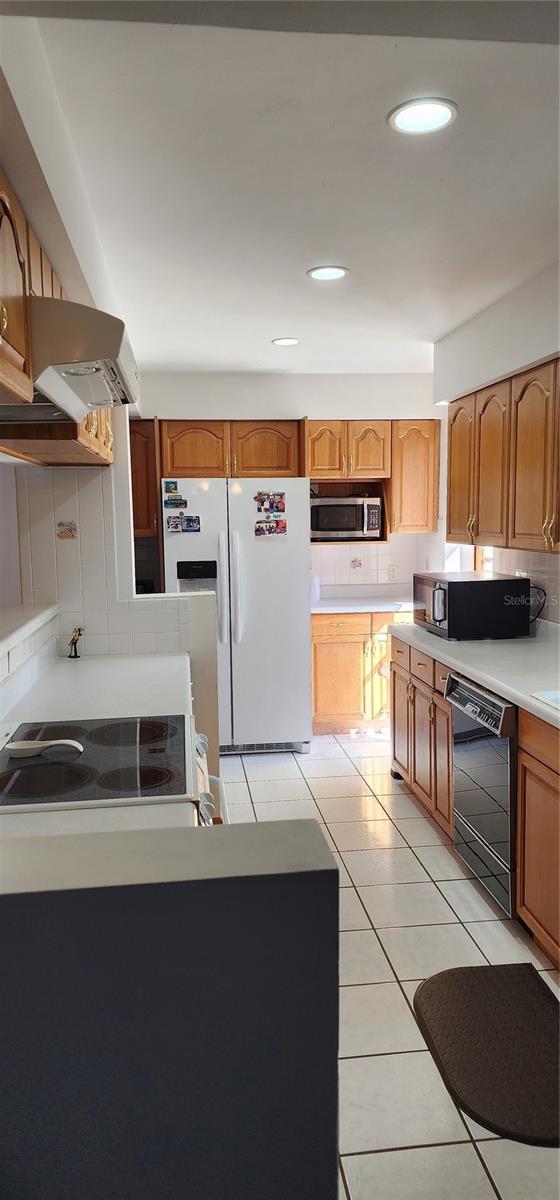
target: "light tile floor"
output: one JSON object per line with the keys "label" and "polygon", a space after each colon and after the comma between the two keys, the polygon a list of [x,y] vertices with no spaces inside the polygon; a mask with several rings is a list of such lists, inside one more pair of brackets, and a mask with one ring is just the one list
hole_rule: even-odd
{"label": "light tile floor", "polygon": [[559,975],[518,923],[509,921],[453,851],[444,833],[430,820],[402,782],[391,780],[388,731],[380,728],[370,735],[314,737],[310,756],[285,753],[224,757],[221,766],[232,821],[241,822],[316,817],[338,863],[340,888],[340,1157],[339,1200],[506,1200],[558,1200],[560,1193],[560,1153],[503,1140],[459,1112],[446,1090],[416,1024],[412,1004],[415,990],[425,976],[454,965],[531,961],[557,993]]}

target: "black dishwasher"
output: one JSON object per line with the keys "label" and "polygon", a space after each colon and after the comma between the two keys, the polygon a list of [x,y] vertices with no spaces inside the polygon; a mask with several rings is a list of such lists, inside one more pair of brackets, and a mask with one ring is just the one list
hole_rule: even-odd
{"label": "black dishwasher", "polygon": [[515,706],[455,674],[449,673],[444,694],[452,706],[453,741],[454,848],[509,916],[513,913],[514,900],[516,805],[516,771],[517,711]]}

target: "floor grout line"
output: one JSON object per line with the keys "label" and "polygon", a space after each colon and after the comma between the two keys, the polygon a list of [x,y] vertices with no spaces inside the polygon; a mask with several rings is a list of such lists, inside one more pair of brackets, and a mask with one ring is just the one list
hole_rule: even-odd
{"label": "floor grout line", "polygon": [[[397,984],[417,1025],[412,998],[409,997],[403,985],[408,982],[413,982],[416,977],[410,980],[402,980],[398,978],[396,969],[379,935],[378,930],[401,928],[432,928],[444,925],[450,927],[459,926],[463,928],[478,951],[490,966],[490,961],[466,926],[451,902],[439,886],[440,883],[455,882],[466,880],[474,883],[476,876],[461,876],[456,880],[434,880],[415,850],[429,848],[433,845],[449,850],[453,849],[450,839],[447,843],[438,842],[427,847],[414,847],[407,842],[406,846],[369,848],[381,851],[389,849],[409,849],[428,879],[396,884],[391,886],[412,886],[413,882],[432,883],[455,917],[456,921],[438,922],[409,926],[376,926],[368,913],[358,889],[385,885],[381,884],[356,884],[343,856],[352,853],[368,853],[367,848],[354,851],[340,851],[337,846],[336,851],[345,867],[351,882],[342,891],[353,891],[363,911],[367,924],[363,930],[340,930],[340,934],[356,932],[373,932],[384,957],[395,978],[377,983],[351,984],[339,984],[339,988],[392,985]],[[451,1145],[469,1145],[473,1147],[497,1200],[503,1199],[496,1185],[475,1138],[468,1125],[464,1114],[458,1105],[452,1101],[468,1136],[463,1141],[424,1143],[403,1147],[385,1147],[373,1150],[354,1152],[346,1155],[338,1153],[338,1168],[347,1199],[352,1200],[350,1189],[344,1170],[344,1158],[355,1157],[417,1149],[443,1147]],[[373,797],[377,800],[387,815],[386,819],[390,821],[397,833],[401,834],[406,842],[406,837],[384,805],[382,797],[378,796],[372,782],[361,773],[358,763],[353,761],[343,744],[342,749]],[[339,1056],[339,1061],[353,1061],[363,1059],[398,1056],[404,1054],[430,1054],[429,1048],[427,1048],[407,1051],[391,1051],[374,1054]],[[299,772],[309,791],[314,804],[322,819],[320,824],[325,824],[326,829],[330,831],[330,826],[349,822],[326,821],[319,807],[319,802],[313,794],[310,782],[303,773],[298,759],[292,754],[292,759],[296,762]],[[255,810],[250,781],[247,777],[243,757],[241,756],[243,771],[249,792],[250,800],[256,820],[259,820]],[[419,810],[417,817],[398,817],[399,822],[412,819],[432,820],[428,814]],[[508,919],[506,914],[504,917],[483,918],[480,923],[489,923],[493,921]],[[315,778],[342,779],[346,776],[321,776]],[[413,795],[409,792],[398,792],[391,795]],[[341,796],[327,799],[338,799],[353,798]],[[340,747],[341,743],[335,734],[335,741]],[[352,823],[361,823],[359,817]],[[271,781],[252,781],[256,782],[273,782]]]}

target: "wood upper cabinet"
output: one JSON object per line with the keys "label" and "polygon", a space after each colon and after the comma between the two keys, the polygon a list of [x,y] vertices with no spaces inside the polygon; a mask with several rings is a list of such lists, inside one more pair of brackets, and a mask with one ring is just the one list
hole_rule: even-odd
{"label": "wood upper cabinet", "polygon": [[347,431],[347,465],[349,478],[388,478],[391,473],[391,420],[381,421],[349,421]]}
{"label": "wood upper cabinet", "polygon": [[411,768],[411,709],[410,696],[411,680],[410,673],[393,661],[391,665],[391,730],[392,758],[394,767],[406,782],[410,782]]}
{"label": "wood upper cabinet", "polygon": [[130,425],[130,442],[134,535],[138,537],[158,537],[158,517],[160,502],[159,483],[157,473],[155,425],[153,420],[131,420]]}
{"label": "wood upper cabinet", "polygon": [[161,421],[161,448],[162,472],[164,476],[203,477],[227,477],[230,473],[230,421],[184,421]]}
{"label": "wood upper cabinet", "polygon": [[534,934],[537,941],[558,966],[559,961],[560,925],[560,775],[521,749],[518,755],[516,907],[518,914]]}
{"label": "wood upper cabinet", "polygon": [[551,362],[514,377],[512,381],[510,460],[510,487],[508,545],[513,548],[532,550],[550,549],[558,545],[559,534],[558,489],[558,393],[556,383],[557,362]]}
{"label": "wood upper cabinet", "polygon": [[342,420],[331,420],[327,421],[312,420],[308,421],[308,442],[309,472],[311,478],[337,479],[347,477],[347,422]]}
{"label": "wood upper cabinet", "polygon": [[290,477],[299,475],[299,423],[295,421],[233,421],[231,425],[232,476],[247,477],[260,477],[269,475],[273,477]]}
{"label": "wood upper cabinet", "polygon": [[371,719],[371,647],[369,614],[341,614],[330,616],[317,615],[312,616],[312,651],[313,727],[317,733],[336,732],[362,723]]}
{"label": "wood upper cabinet", "polygon": [[0,173],[0,403],[31,402],[33,394],[30,354],[26,281],[26,264],[27,244],[25,219],[16,198],[5,177]]}
{"label": "wood upper cabinet", "polygon": [[28,289],[30,294],[37,297],[42,297],[43,293],[42,278],[42,253],[40,244],[31,226],[27,224],[27,255],[28,277]]}
{"label": "wood upper cabinet", "polygon": [[449,836],[452,836],[453,812],[452,719],[451,705],[436,692],[432,692],[433,714],[433,771],[432,775],[433,785],[433,810],[432,815]]}
{"label": "wood upper cabinet", "polygon": [[475,405],[475,396],[471,395],[450,404],[448,412],[448,467],[447,490],[447,536],[449,541],[457,543],[471,543],[470,529],[474,512],[473,496],[474,488]]}
{"label": "wood upper cabinet", "polygon": [[471,524],[474,543],[480,545],[505,546],[507,541],[509,462],[510,404],[511,380],[505,380],[496,385],[476,394],[474,440],[473,514],[475,519]]}
{"label": "wood upper cabinet", "polygon": [[91,413],[79,424],[70,420],[58,422],[25,422],[2,425],[0,408],[0,449],[10,454],[48,466],[93,466],[110,465],[113,460],[112,414],[110,410],[102,410]]}
{"label": "wood upper cabinet", "polygon": [[440,422],[435,420],[405,421],[400,420],[392,422],[392,465],[391,488],[392,505],[391,528],[393,532],[431,532],[437,529],[439,473]]}

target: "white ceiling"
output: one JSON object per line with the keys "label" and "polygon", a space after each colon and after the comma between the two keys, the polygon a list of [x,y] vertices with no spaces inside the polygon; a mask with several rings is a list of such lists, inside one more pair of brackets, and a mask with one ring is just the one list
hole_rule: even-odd
{"label": "white ceiling", "polygon": [[[95,21],[40,20],[40,27],[59,95],[80,162],[117,296],[140,366],[157,369],[324,372],[431,371],[432,342],[550,263],[557,254],[557,50],[554,46],[266,32]],[[424,94],[453,97],[459,107],[459,119],[447,130],[418,140],[398,135],[386,125],[386,113],[403,99]],[[306,268],[325,261],[348,265],[352,274],[339,284],[316,284],[306,278]],[[272,337],[299,336],[302,344],[286,351],[271,346]]]}

